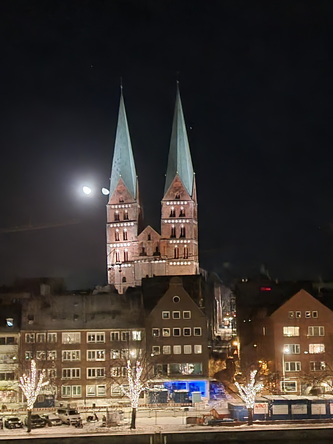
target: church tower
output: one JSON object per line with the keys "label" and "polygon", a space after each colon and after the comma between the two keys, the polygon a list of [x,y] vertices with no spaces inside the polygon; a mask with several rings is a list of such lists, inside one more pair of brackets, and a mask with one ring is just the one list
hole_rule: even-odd
{"label": "church tower", "polygon": [[107,246],[107,261],[108,283],[115,285],[119,293],[123,293],[127,287],[135,285],[134,268],[134,261],[138,254],[138,228],[140,216],[140,209],[138,185],[135,166],[124,101],[122,87],[121,90],[119,111],[114,150],[110,182],[110,189],[109,200],[107,206],[107,226],[106,230]]}
{"label": "church tower", "polygon": [[164,192],[164,196],[161,203],[161,232],[160,247],[161,257],[165,258],[167,263],[167,275],[188,275],[199,274],[198,241],[198,227],[196,186],[195,179],[185,123],[178,83],[177,89],[175,109],[174,113]]}

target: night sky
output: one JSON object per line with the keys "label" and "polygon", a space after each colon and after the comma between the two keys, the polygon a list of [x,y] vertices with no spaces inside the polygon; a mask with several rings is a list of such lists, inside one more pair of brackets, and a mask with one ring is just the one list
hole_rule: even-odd
{"label": "night sky", "polygon": [[48,228],[0,233],[0,284],[8,284],[18,277],[60,276],[65,278],[69,288],[82,288],[106,284],[106,256],[105,233],[107,198],[99,194],[89,199],[79,194],[82,184],[108,186],[110,174],[119,101],[121,77],[146,223],[160,231],[160,203],[163,193],[177,78],[180,88],[197,183],[199,206],[199,245],[201,266],[220,275],[226,282],[232,278],[255,275],[265,262],[272,279],[333,279],[333,165],[332,122],[333,64],[332,1],[233,1],[94,0],[38,1],[2,0],[0,4],[1,75],[1,163],[0,186],[1,229],[30,225],[36,228],[46,224]]}

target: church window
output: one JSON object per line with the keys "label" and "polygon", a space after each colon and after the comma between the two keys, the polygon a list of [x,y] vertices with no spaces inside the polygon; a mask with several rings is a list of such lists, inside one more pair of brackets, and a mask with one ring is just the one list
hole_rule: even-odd
{"label": "church window", "polygon": [[124,262],[127,262],[128,260],[128,251],[129,250],[125,249],[124,254]]}
{"label": "church window", "polygon": [[120,254],[119,250],[116,250],[115,254],[116,258],[116,262],[120,262]]}
{"label": "church window", "polygon": [[173,207],[171,207],[170,212],[170,217],[175,217],[175,208]]}
{"label": "church window", "polygon": [[147,239],[149,242],[151,239],[151,234],[148,234]]}
{"label": "church window", "polygon": [[174,249],[174,259],[179,259],[179,249],[180,248],[176,247]]}
{"label": "church window", "polygon": [[179,200],[180,199],[180,195],[181,194],[177,193],[176,192],[175,199]]}
{"label": "church window", "polygon": [[181,226],[180,231],[180,238],[185,238],[185,226]]}
{"label": "church window", "polygon": [[126,209],[124,212],[124,220],[128,220],[129,219],[128,215],[128,211]]}
{"label": "church window", "polygon": [[126,277],[124,277],[126,276],[122,277],[122,282],[125,283],[126,283]]}
{"label": "church window", "polygon": [[123,234],[123,240],[127,240],[128,238],[127,233],[127,229],[124,229]]}
{"label": "church window", "polygon": [[116,229],[115,234],[115,241],[119,241],[120,240],[119,235],[119,231],[120,230]]}
{"label": "church window", "polygon": [[124,202],[124,200],[123,196],[119,196],[119,202],[122,203]]}
{"label": "church window", "polygon": [[188,247],[184,247],[184,259],[188,259],[189,256]]}
{"label": "church window", "polygon": [[114,218],[115,221],[119,221],[119,211],[115,211]]}
{"label": "church window", "polygon": [[184,207],[181,207],[180,210],[179,217],[185,217],[185,212]]}
{"label": "church window", "polygon": [[170,237],[173,238],[177,237],[176,236],[176,230],[175,226],[171,226],[171,233]]}

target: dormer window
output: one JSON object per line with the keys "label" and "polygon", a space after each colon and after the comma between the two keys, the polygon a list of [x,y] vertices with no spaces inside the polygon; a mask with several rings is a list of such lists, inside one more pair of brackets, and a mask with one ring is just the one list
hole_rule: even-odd
{"label": "dormer window", "polygon": [[115,221],[119,221],[119,211],[115,211],[114,218]]}
{"label": "dormer window", "polygon": [[173,207],[171,207],[170,212],[170,217],[175,217],[175,208]]}
{"label": "dormer window", "polygon": [[175,226],[171,226],[171,231],[170,236],[171,238],[175,238],[176,236],[176,230]]}

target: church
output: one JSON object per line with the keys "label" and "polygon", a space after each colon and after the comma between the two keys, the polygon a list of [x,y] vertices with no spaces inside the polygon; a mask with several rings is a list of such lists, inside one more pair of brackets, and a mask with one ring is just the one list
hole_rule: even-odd
{"label": "church", "polygon": [[121,92],[117,127],[115,141],[111,175],[109,200],[107,206],[107,258],[108,284],[115,286],[119,293],[125,292],[128,287],[140,286],[143,278],[157,276],[199,275],[197,198],[195,178],[178,83],[176,98],[164,191],[161,203],[161,225],[159,233],[149,225],[141,230],[142,222],[142,215],[140,203],[139,180],[137,176],[122,88]]}

